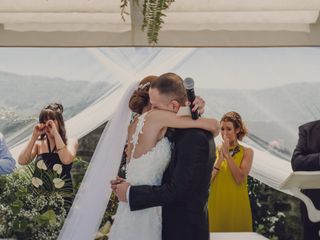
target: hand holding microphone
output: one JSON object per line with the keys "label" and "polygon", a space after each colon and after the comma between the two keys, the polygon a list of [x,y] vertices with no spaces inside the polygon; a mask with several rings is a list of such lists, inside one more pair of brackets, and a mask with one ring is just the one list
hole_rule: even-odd
{"label": "hand holding microphone", "polygon": [[[190,102],[189,108],[190,106],[191,115],[192,119],[196,120],[197,119],[199,118],[199,114],[197,109],[193,109],[194,107],[194,102],[196,98],[194,90],[194,81],[193,79],[188,77],[184,81],[184,85],[186,89],[188,101]],[[196,111],[193,111],[194,110]]]}

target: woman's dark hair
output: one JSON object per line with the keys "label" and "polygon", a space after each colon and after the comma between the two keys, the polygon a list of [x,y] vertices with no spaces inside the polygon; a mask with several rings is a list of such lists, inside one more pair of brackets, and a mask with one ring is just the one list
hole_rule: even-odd
{"label": "woman's dark hair", "polygon": [[[63,117],[63,108],[62,104],[56,103],[53,103],[49,104],[42,109],[39,115],[39,123],[44,123],[49,120],[57,120],[57,121],[59,125],[59,133],[64,143],[67,144],[67,139],[66,134],[65,125]],[[46,135],[41,135],[40,139],[43,140],[45,136]]]}
{"label": "woman's dark hair", "polygon": [[149,90],[151,82],[158,78],[157,76],[150,75],[141,80],[138,87],[134,92],[131,97],[129,101],[129,107],[131,110],[132,111],[139,114],[142,114],[143,108],[147,106],[149,106],[148,105],[150,101],[149,94]]}
{"label": "woman's dark hair", "polygon": [[241,141],[243,138],[243,137],[247,135],[248,131],[248,130],[244,124],[241,117],[237,112],[232,111],[223,115],[223,116],[220,121],[220,123],[223,122],[232,122],[235,129],[235,130],[239,129],[240,130],[238,134],[237,132],[237,139]]}

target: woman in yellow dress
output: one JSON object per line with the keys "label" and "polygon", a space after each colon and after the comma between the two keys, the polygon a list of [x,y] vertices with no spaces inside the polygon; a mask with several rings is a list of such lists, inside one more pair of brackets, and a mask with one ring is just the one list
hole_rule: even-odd
{"label": "woman in yellow dress", "polygon": [[253,157],[253,150],[239,144],[238,140],[242,140],[247,133],[247,130],[243,123],[240,115],[235,112],[227,112],[222,118],[220,122],[221,130],[223,141],[222,145],[217,148],[217,158],[215,162],[213,170],[208,203],[209,223],[210,232],[252,232],[252,217],[247,185],[247,177],[252,165]]}

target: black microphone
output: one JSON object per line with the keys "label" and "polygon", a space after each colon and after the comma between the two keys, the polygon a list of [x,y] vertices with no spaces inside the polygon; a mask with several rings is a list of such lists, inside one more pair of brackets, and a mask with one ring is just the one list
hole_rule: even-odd
{"label": "black microphone", "polygon": [[193,105],[194,107],[193,103],[195,99],[194,84],[194,80],[191,78],[188,77],[184,79],[184,86],[186,89],[187,97],[189,102],[191,103],[189,107],[190,107],[191,115],[192,119],[195,120],[199,118],[199,115],[197,110],[194,112],[192,111]]}

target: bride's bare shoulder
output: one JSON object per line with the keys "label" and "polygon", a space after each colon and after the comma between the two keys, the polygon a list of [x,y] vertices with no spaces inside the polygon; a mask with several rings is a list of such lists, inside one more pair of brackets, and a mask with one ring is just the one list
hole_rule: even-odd
{"label": "bride's bare shoulder", "polygon": [[135,130],[136,127],[138,122],[138,117],[140,116],[136,116],[131,122],[128,127],[128,131],[129,133]]}

